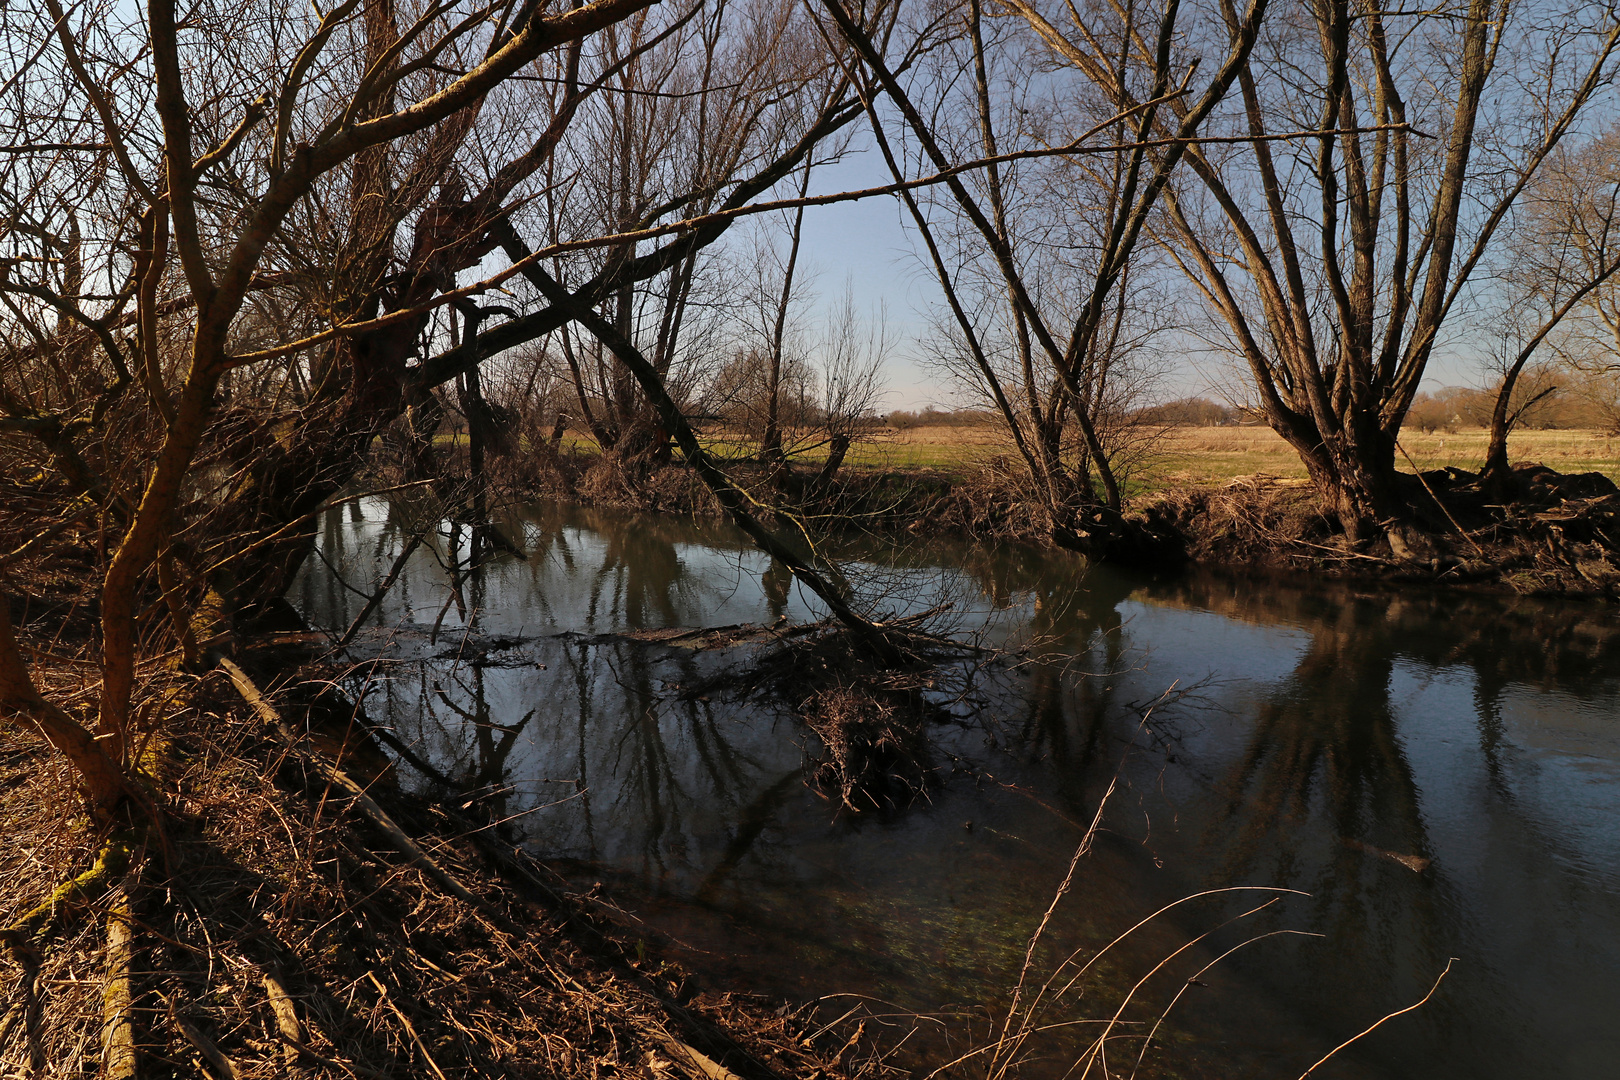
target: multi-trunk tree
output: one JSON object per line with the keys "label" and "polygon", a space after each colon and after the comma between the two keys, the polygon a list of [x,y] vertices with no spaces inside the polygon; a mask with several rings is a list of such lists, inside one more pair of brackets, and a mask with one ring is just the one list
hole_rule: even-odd
{"label": "multi-trunk tree", "polygon": [[1348,538],[1359,542],[1404,532],[1406,516],[1396,471],[1397,438],[1433,356],[1442,348],[1515,204],[1564,138],[1611,92],[1620,26],[1613,10],[1591,5],[1475,0],[1433,8],[1394,9],[1347,0],[1314,0],[1273,19],[1239,81],[1240,92],[1204,128],[1215,140],[1192,147],[1172,186],[1157,236],[1212,312],[1209,340],[1242,362],[1257,408],[1297,453]]}
{"label": "multi-trunk tree", "polygon": [[831,32],[849,42],[859,62],[859,80],[875,141],[896,183],[929,180],[932,196],[907,190],[901,195],[949,309],[950,360],[996,410],[1008,431],[1057,543],[1093,554],[1132,558],[1143,538],[1124,526],[1124,486],[1117,470],[1132,448],[1122,421],[1131,406],[1140,347],[1152,334],[1131,276],[1149,220],[1206,119],[1245,68],[1266,13],[1266,0],[1257,0],[1206,48],[1196,49],[1190,29],[1213,12],[1185,12],[1176,0],[1159,7],[1128,2],[1066,11],[1062,29],[1033,5],[1011,0],[988,11],[976,0],[952,8],[940,18],[950,35],[914,73],[902,72],[838,0],[821,0]]}
{"label": "multi-trunk tree", "polygon": [[[9,633],[0,638],[0,691],[6,711],[36,723],[78,763],[97,805],[115,804],[130,743],[137,652],[167,635],[194,664],[228,643],[236,622],[279,596],[310,549],[318,511],[353,478],[375,436],[458,375],[466,391],[483,361],[546,335],[645,282],[674,275],[859,112],[816,56],[791,47],[792,5],[692,6],[650,14],[650,0],[601,0],[560,11],[522,0],[441,4],[348,0],[322,13],[251,4],[179,16],[171,1],[154,0],[142,13],[110,4],[69,10],[45,0],[4,12],[8,52],[3,82],[5,234],[0,410],[9,455],[42,459],[54,484],[93,502],[109,538],[99,602],[101,683],[96,738],[37,694]],[[698,162],[678,159],[657,197],[605,222],[589,215],[548,220],[543,200],[558,185],[589,183],[565,164],[596,161],[588,109],[623,114],[626,101],[700,100],[723,94]],[[748,60],[721,79],[647,89],[626,74],[690,31]],[[568,286],[555,295],[496,287],[546,263],[568,269]],[[658,161],[681,157],[657,144],[639,148]]]}

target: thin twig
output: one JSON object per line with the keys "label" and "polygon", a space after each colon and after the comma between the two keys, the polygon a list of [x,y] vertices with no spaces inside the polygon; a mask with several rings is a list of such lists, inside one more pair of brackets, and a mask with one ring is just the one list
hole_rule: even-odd
{"label": "thin twig", "polygon": [[1430,999],[1450,970],[1457,958],[1448,958],[1447,964],[1424,997],[1412,1005],[1388,1014],[1358,1034],[1336,1047],[1299,1076],[1299,1080],[1305,1080],[1318,1068],[1342,1050],[1376,1029],[1390,1019],[1418,1009]]}
{"label": "thin twig", "polygon": [[435,1075],[441,1080],[448,1079],[431,1054],[409,1019],[395,1003],[380,980],[376,976],[375,972],[368,972],[367,977],[376,988],[383,1001],[400,1021],[424,1059]]}
{"label": "thin twig", "polygon": [[1424,477],[1422,471],[1397,439],[1395,443],[1396,447],[1412,467],[1421,484],[1452,525],[1474,548],[1482,558],[1485,554],[1483,548],[1462,527],[1430,486]]}

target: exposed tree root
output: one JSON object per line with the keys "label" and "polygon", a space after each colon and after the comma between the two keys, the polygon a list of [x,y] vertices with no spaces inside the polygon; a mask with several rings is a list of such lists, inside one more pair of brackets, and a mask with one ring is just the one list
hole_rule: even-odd
{"label": "exposed tree root", "polygon": [[16,957],[19,949],[31,948],[73,919],[87,912],[123,878],[129,867],[135,843],[129,834],[120,832],[110,837],[102,847],[92,867],[57,887],[46,899],[0,932],[0,939]]}

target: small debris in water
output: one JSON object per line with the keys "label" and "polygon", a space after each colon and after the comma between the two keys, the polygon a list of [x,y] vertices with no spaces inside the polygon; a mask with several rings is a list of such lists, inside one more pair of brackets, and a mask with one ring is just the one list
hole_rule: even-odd
{"label": "small debris in water", "polygon": [[1420,875],[1429,868],[1432,861],[1424,857],[1412,855],[1405,855],[1381,849],[1354,839],[1344,838],[1343,843],[1351,849],[1388,859]]}

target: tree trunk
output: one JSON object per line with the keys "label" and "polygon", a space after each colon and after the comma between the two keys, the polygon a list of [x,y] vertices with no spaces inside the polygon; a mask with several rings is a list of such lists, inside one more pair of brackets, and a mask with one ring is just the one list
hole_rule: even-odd
{"label": "tree trunk", "polygon": [[1305,434],[1273,420],[1272,426],[1296,449],[1328,513],[1333,515],[1351,544],[1361,544],[1382,536],[1385,523],[1402,516],[1396,488],[1393,438],[1376,430],[1357,439],[1343,433],[1322,438],[1313,430]]}
{"label": "tree trunk", "polygon": [[818,493],[824,491],[833,481],[841,467],[851,443],[851,437],[846,434],[836,434],[832,436],[827,459],[814,482],[813,487]]}
{"label": "tree trunk", "polygon": [[9,599],[0,594],[0,718],[20,718],[33,724],[53,747],[63,754],[79,773],[88,801],[98,813],[105,814],[122,801],[125,793],[123,773],[89,731],[40,695],[32,682],[11,624]]}
{"label": "tree trunk", "polygon": [[1555,392],[1556,387],[1548,386],[1514,409],[1510,400],[1530,350],[1526,350],[1525,354],[1507,371],[1496,395],[1490,426],[1487,452],[1481,475],[1481,483],[1498,498],[1510,498],[1509,483],[1511,473],[1507,445],[1509,434],[1534,403]]}

